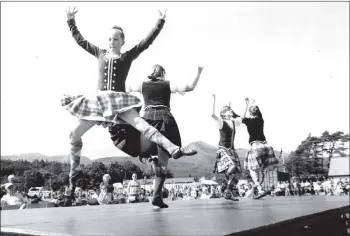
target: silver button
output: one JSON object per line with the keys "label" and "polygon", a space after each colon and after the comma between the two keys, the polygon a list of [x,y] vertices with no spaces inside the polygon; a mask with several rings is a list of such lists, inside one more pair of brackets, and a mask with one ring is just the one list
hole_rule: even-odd
{"label": "silver button", "polygon": [[116,63],[116,60],[113,62]]}
{"label": "silver button", "polygon": [[111,88],[114,89],[114,87]]}
{"label": "silver button", "polygon": [[115,83],[114,79],[112,82],[113,83]]}
{"label": "silver button", "polygon": [[106,64],[108,61],[109,60],[106,60]]}
{"label": "silver button", "polygon": [[104,87],[105,88],[107,88],[106,84]]}
{"label": "silver button", "polygon": [[114,67],[114,71],[116,68],[117,67]]}
{"label": "silver button", "polygon": [[107,69],[107,66],[105,66],[105,69]]}
{"label": "silver button", "polygon": [[107,79],[105,79],[104,82],[107,82]]}
{"label": "silver button", "polygon": [[113,74],[114,77],[116,74]]}
{"label": "silver button", "polygon": [[104,73],[105,77],[107,74],[108,73]]}

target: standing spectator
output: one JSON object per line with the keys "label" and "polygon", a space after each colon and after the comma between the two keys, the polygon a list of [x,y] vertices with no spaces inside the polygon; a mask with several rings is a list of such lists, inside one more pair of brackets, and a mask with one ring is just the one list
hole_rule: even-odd
{"label": "standing spectator", "polygon": [[309,181],[308,180],[307,178],[304,183],[305,193],[306,194],[310,195],[311,193],[311,185]]}
{"label": "standing spectator", "polygon": [[293,183],[293,195],[296,196],[298,195],[298,184],[296,180],[294,180]]}
{"label": "standing spectator", "polygon": [[317,181],[313,182],[313,183],[315,194],[315,195],[319,195],[321,191],[321,185],[319,181]]}
{"label": "standing spectator", "polygon": [[140,189],[140,185],[137,180],[137,174],[135,173],[132,174],[132,179],[128,185],[127,191],[128,197],[128,202],[130,203],[134,202],[138,202],[139,200]]}

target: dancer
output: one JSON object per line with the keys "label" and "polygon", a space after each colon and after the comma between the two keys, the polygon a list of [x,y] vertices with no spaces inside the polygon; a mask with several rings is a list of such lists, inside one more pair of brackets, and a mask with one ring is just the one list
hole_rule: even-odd
{"label": "dancer", "polygon": [[234,197],[232,190],[234,186],[236,186],[238,182],[242,172],[241,165],[237,154],[234,147],[234,142],[236,131],[236,127],[240,126],[241,121],[238,115],[232,110],[230,106],[225,106],[221,109],[219,118],[215,113],[215,105],[216,97],[213,93],[213,110],[212,117],[215,121],[219,130],[220,134],[220,139],[217,152],[217,156],[214,169],[214,173],[225,173],[225,179],[221,187],[221,190],[225,197],[225,198],[229,200],[238,201],[238,199]]}
{"label": "dancer", "polygon": [[[167,138],[176,145],[181,146],[181,139],[179,130],[175,119],[170,111],[170,99],[172,93],[178,93],[183,94],[194,90],[202,73],[203,67],[198,67],[197,75],[190,83],[179,86],[165,79],[166,71],[161,65],[155,65],[151,74],[149,75],[147,80],[140,84],[133,87],[129,86],[127,89],[128,92],[141,92],[143,96],[145,104],[145,112],[143,118],[151,125],[158,130]],[[140,154],[141,157],[157,156],[159,158],[152,158],[152,168],[156,174],[154,193],[152,204],[161,208],[168,208],[168,205],[163,202],[162,197],[162,190],[166,177],[168,162],[168,160],[171,156],[159,145],[149,142],[146,145],[144,141],[143,150]]]}
{"label": "dancer", "polygon": [[254,104],[249,107],[250,118],[247,118],[246,115],[250,101],[247,97],[246,100],[246,107],[245,112],[242,118],[242,122],[246,125],[250,137],[249,138],[250,149],[246,155],[244,159],[244,168],[249,171],[251,177],[253,181],[255,186],[258,190],[258,196],[255,196],[254,199],[259,199],[265,196],[270,192],[267,191],[263,191],[262,186],[261,186],[264,180],[264,173],[267,167],[277,164],[279,162],[275,156],[274,151],[272,147],[268,145],[264,133],[264,120],[258,106]]}
{"label": "dancer", "polygon": [[66,106],[67,111],[79,119],[79,124],[73,130],[70,135],[70,142],[71,146],[70,157],[71,164],[70,175],[70,188],[74,191],[76,179],[81,175],[80,158],[82,147],[82,136],[96,124],[104,127],[111,126],[116,123],[117,118],[122,119],[135,128],[149,140],[156,143],[161,146],[175,159],[185,155],[192,155],[197,152],[194,150],[181,148],[171,142],[161,134],[158,130],[151,126],[139,116],[138,111],[142,106],[141,102],[137,97],[125,92],[125,82],[132,62],[145,50],[151,45],[162,29],[165,22],[166,10],[159,11],[160,15],[159,19],[155,27],[148,36],[137,45],[125,53],[121,53],[121,49],[125,41],[125,36],[121,27],[117,26],[113,26],[110,33],[109,42],[109,50],[101,49],[85,40],[77,28],[75,20],[75,15],[78,11],[74,9],[72,10],[68,9],[67,13],[68,25],[73,37],[79,46],[97,58],[99,63],[98,72],[99,70],[98,89],[95,96],[90,97],[82,95],[74,96],[65,96],[61,101],[62,106]]}

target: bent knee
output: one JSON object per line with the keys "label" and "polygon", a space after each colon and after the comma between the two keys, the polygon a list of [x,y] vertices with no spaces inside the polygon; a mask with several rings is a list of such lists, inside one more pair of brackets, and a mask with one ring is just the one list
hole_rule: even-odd
{"label": "bent knee", "polygon": [[231,166],[227,171],[227,174],[230,175],[234,173],[236,168],[235,166]]}

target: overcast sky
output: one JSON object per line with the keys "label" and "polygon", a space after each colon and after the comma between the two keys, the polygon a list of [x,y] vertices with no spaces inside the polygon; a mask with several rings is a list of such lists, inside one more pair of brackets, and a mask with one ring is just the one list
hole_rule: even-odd
{"label": "overcast sky", "polygon": [[[294,150],[309,133],[317,136],[326,130],[330,132],[341,131],[348,133],[349,127],[349,3],[314,2],[310,3],[285,2],[265,3],[250,2],[212,3],[199,2],[195,3],[176,2],[132,3],[81,3],[42,3],[6,2],[1,4],[1,155],[37,152],[49,155],[67,154],[69,150],[69,133],[77,120],[60,106],[60,95],[65,94],[80,94],[95,91],[97,83],[97,60],[77,45],[70,34],[66,21],[65,9],[69,6],[76,6],[78,10],[76,17],[77,26],[86,39],[102,48],[108,48],[106,32],[113,24],[122,26],[126,35],[125,51],[137,44],[154,26],[158,17],[157,9],[168,8],[165,26],[157,39],[132,65],[128,78],[128,83],[141,83],[151,72],[153,64],[164,65],[169,80],[184,84],[196,75],[198,65],[205,66],[196,90],[183,96],[179,95],[172,96],[171,109],[178,123],[184,144],[199,140],[216,146],[220,137],[211,116],[212,104],[212,92],[217,94],[217,113],[223,105],[230,103],[237,114],[243,115],[246,96],[255,98],[265,120],[265,136],[273,147],[287,151]],[[83,155],[93,158],[124,154],[114,148],[110,140],[108,131],[100,127],[95,127],[84,136]],[[237,130],[236,148],[248,148],[248,134],[244,125]]]}

